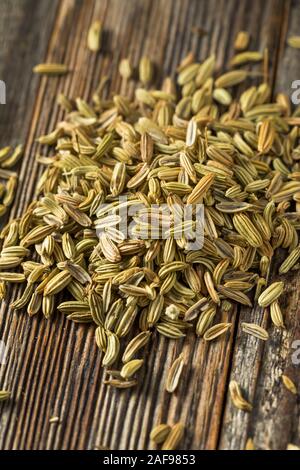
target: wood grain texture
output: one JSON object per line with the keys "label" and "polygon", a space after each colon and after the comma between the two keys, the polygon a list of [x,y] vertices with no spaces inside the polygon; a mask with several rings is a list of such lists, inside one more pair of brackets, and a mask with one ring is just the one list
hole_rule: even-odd
{"label": "wood grain texture", "polygon": [[[265,348],[255,340],[240,334],[238,323],[243,318],[261,318],[261,311],[245,309],[227,314],[220,314],[220,319],[234,322],[234,328],[225,338],[208,345],[191,334],[181,343],[155,336],[145,354],[146,368],[141,372],[139,385],[135,390],[119,391],[102,384],[101,357],[94,344],[92,327],[74,325],[58,314],[50,322],[42,318],[28,318],[24,313],[16,314],[9,309],[9,302],[18,295],[18,289],[12,289],[1,308],[0,338],[9,346],[8,364],[0,367],[0,388],[12,389],[13,399],[0,407],[0,449],[91,449],[105,446],[114,449],[150,449],[149,432],[156,423],[182,421],[187,428],[181,449],[243,448],[247,436],[255,431],[262,447],[286,445],[287,436],[271,440],[274,389],[269,390],[265,407],[256,407],[252,416],[237,415],[227,398],[228,377],[241,378],[251,398],[258,402],[265,393],[264,384],[277,353],[281,358],[276,370],[276,381],[281,370],[286,368],[288,355],[276,333]],[[1,114],[0,126],[11,140],[27,137],[25,156],[20,169],[21,182],[11,216],[19,216],[34,195],[36,181],[43,169],[35,162],[35,154],[49,152],[34,141],[37,136],[52,130],[63,114],[54,101],[60,90],[72,97],[82,96],[88,100],[103,75],[110,75],[108,93],[114,90],[132,94],[135,82],[124,83],[117,72],[119,59],[130,56],[135,66],[144,53],[156,63],[156,84],[160,84],[163,76],[175,73],[176,65],[192,49],[201,61],[211,52],[216,52],[218,68],[225,67],[233,53],[232,45],[237,31],[246,28],[251,34],[251,48],[269,48],[270,54],[270,81],[280,81],[276,72],[279,58],[286,57],[282,42],[289,14],[289,3],[281,0],[256,1],[220,0],[205,1],[191,0],[64,0],[45,8],[46,0],[35,14],[43,18],[42,27],[33,30],[29,0],[11,2],[20,16],[19,23],[26,25],[29,37],[42,36],[37,48],[33,39],[27,44],[26,53],[34,63],[43,60],[65,62],[73,72],[63,78],[32,78],[30,63],[23,73],[29,92],[20,89],[25,105],[12,114],[8,111],[4,121]],[[184,375],[176,394],[170,395],[163,389],[169,364],[183,348],[187,364]],[[94,19],[102,19],[104,26],[103,48],[100,54],[94,54],[86,49],[86,37],[89,26]],[[286,346],[298,334],[296,318],[297,294],[293,293],[287,302],[287,308],[295,311],[290,317],[291,330],[287,329]],[[285,400],[280,400],[279,429],[286,427],[284,413],[296,413],[294,398],[284,395]],[[193,32],[193,26],[204,28],[208,34],[202,37]],[[4,80],[13,73],[8,62],[3,68]],[[291,426],[291,438],[296,439],[297,424],[296,417]],[[60,417],[60,423],[50,424],[49,419],[54,416]],[[19,127],[13,127],[14,118],[20,121]],[[20,58],[13,67],[22,67]],[[295,287],[298,281],[294,276],[291,285]],[[248,359],[244,364],[244,355],[249,349]],[[17,78],[15,89],[21,88]],[[3,32],[6,24],[0,22]],[[269,437],[262,441],[265,432]],[[294,1],[293,8],[300,4]]]}
{"label": "wood grain texture", "polygon": [[[230,379],[239,381],[247,397],[254,406],[252,414],[248,414],[234,409],[229,399],[227,400],[220,446],[226,449],[244,448],[248,436],[252,437],[257,448],[262,449],[286,449],[288,443],[300,445],[300,420],[299,397],[286,390],[282,383],[281,375],[285,374],[295,382],[298,390],[300,389],[299,365],[299,355],[296,351],[300,344],[295,342],[300,339],[299,308],[299,274],[292,272],[285,276],[277,276],[278,267],[286,256],[286,252],[282,250],[276,257],[270,271],[269,281],[284,280],[286,284],[286,294],[282,300],[282,309],[285,321],[286,329],[281,330],[273,326],[268,312],[258,307],[252,310],[245,308],[241,309],[238,321],[255,322],[267,328],[271,339],[265,343],[247,335],[242,334],[239,327],[234,348],[233,361]],[[285,2],[281,28],[278,35],[280,39],[280,45],[277,58],[278,64],[273,80],[275,92],[282,91],[291,96],[291,82],[300,78],[299,51],[288,46],[285,40],[291,35],[296,35],[300,17],[300,4],[297,0],[291,3]]]}
{"label": "wood grain texture", "polygon": [[49,38],[55,17],[57,1],[45,0],[39,3],[32,0],[22,0],[16,2],[12,0],[3,0],[0,7],[1,11],[0,18],[0,79],[6,82],[6,105],[0,106],[0,147],[9,143],[13,145],[26,140],[38,86],[38,79],[31,74],[32,67],[44,58],[47,50]]}

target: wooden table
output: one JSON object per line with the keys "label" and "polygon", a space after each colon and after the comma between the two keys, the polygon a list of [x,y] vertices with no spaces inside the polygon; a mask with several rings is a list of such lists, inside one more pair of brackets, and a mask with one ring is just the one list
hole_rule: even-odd
{"label": "wooden table", "polygon": [[[234,324],[230,338],[214,342],[208,346],[191,334],[184,343],[184,349],[190,359],[178,391],[171,395],[164,391],[164,382],[167,369],[181,347],[179,343],[156,337],[146,353],[146,367],[141,375],[140,385],[134,390],[118,391],[102,384],[101,358],[93,339],[93,328],[73,324],[57,313],[51,322],[40,317],[30,318],[25,313],[12,313],[8,303],[17,296],[17,289],[12,289],[1,308],[0,338],[8,345],[8,362],[0,367],[0,388],[12,389],[12,400],[0,406],[0,449],[93,449],[105,446],[111,449],[152,449],[148,433],[157,422],[184,422],[187,428],[181,449],[244,449],[247,438],[252,437],[258,449],[285,449],[288,443],[300,444],[299,398],[283,388],[280,377],[282,373],[289,375],[300,389],[300,365],[292,365],[292,342],[300,338],[298,306],[300,279],[295,272],[287,276],[288,287],[284,308],[287,329],[281,332],[274,328],[258,308],[242,308],[229,316]],[[34,158],[40,150],[34,138],[51,130],[63,114],[56,104],[56,93],[63,91],[72,97],[81,96],[88,100],[104,74],[110,74],[110,90],[132,93],[134,86],[133,81],[125,88],[117,71],[119,59],[130,56],[136,65],[143,53],[149,55],[157,65],[157,84],[165,74],[174,74],[177,63],[192,49],[200,60],[213,51],[217,53],[218,67],[225,67],[233,53],[233,41],[238,30],[245,29],[250,32],[252,50],[268,48],[270,59],[270,81],[274,90],[282,90],[291,95],[291,80],[300,79],[300,51],[286,47],[286,36],[299,33],[300,1],[266,0],[62,0],[2,0],[0,8],[0,78],[7,84],[7,105],[0,105],[0,145],[26,143],[25,156],[19,168],[20,182],[11,217],[19,216],[32,197],[37,179],[42,170]],[[73,72],[64,78],[41,79],[32,74],[32,66],[45,60],[68,63]],[[228,382],[234,378],[241,384],[249,400],[254,404],[253,412],[248,414],[233,408],[228,395]],[[88,27],[94,19],[102,19],[105,31],[102,52],[96,55],[86,49],[86,38]],[[261,321],[270,331],[270,340],[265,343],[240,332],[240,322],[245,321]],[[208,34],[200,35],[193,27],[204,28]],[[50,423],[49,419],[54,416],[60,417],[60,423]]]}

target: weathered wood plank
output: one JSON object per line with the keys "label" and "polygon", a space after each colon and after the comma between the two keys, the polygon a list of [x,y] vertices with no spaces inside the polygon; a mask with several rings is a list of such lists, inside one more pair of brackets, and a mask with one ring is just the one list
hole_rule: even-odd
{"label": "weathered wood plank", "polygon": [[[182,344],[155,337],[146,354],[147,367],[142,371],[140,384],[133,392],[113,390],[102,384],[101,358],[94,344],[92,328],[72,324],[57,314],[51,322],[39,318],[29,319],[25,314],[12,314],[7,302],[2,307],[0,335],[9,347],[8,365],[1,369],[0,384],[12,390],[13,400],[2,406],[0,430],[0,447],[4,449],[90,449],[103,445],[113,449],[151,448],[149,434],[152,426],[161,421],[174,422],[180,420],[186,424],[187,430],[181,449],[213,448],[217,447],[233,344],[234,330],[225,338],[208,346],[191,334]],[[202,60],[211,52],[217,52],[218,67],[226,65],[231,56],[234,37],[237,31],[244,28],[251,32],[253,47],[269,47],[272,62],[271,75],[275,69],[278,44],[277,34],[282,20],[283,2],[279,0],[239,2],[235,0],[202,2],[195,0],[135,0],[85,1],[65,0],[60,2],[55,25],[48,49],[47,60],[63,61],[69,65],[73,72],[64,78],[41,79],[24,159],[20,172],[23,188],[19,188],[12,215],[18,216],[33,196],[36,180],[42,170],[35,161],[34,154],[46,151],[33,141],[36,136],[51,130],[62,114],[54,102],[58,91],[63,91],[72,97],[81,96],[88,98],[102,75],[111,75],[110,90],[132,91],[134,84],[124,85],[117,72],[119,58],[130,56],[136,66],[142,54],[148,54],[157,65],[157,84],[165,74],[173,74],[180,59],[192,48]],[[172,397],[163,390],[167,368],[183,346],[188,363],[183,382]],[[85,40],[89,24],[95,18],[103,20],[105,32],[103,51],[97,56],[86,49]],[[204,27],[208,36],[201,37],[191,31],[193,26]],[[50,416],[60,416],[60,424],[49,424]],[[225,321],[229,319],[235,323],[235,312],[227,316],[219,314]],[[16,295],[15,289],[11,294],[13,299]]]}
{"label": "weathered wood plank", "polygon": [[[292,272],[285,276],[277,276],[278,267],[287,254],[282,251],[276,258],[270,273],[270,282],[281,279],[286,281],[286,292],[281,301],[285,320],[286,330],[281,330],[273,326],[268,313],[257,307],[252,311],[248,309],[241,309],[239,321],[255,322],[267,328],[271,338],[265,343],[242,333],[239,328],[234,351],[231,379],[238,381],[244,389],[247,397],[254,406],[252,413],[248,414],[234,408],[228,398],[225,412],[220,447],[227,449],[243,449],[247,438],[253,438],[255,446],[260,449],[285,449],[288,443],[299,445],[300,441],[299,398],[284,388],[280,375],[286,374],[293,380],[299,391],[300,387],[298,356],[294,348],[300,345],[294,342],[300,338],[299,319],[299,276],[296,272]],[[274,81],[275,91],[285,91],[290,97],[292,92],[291,82],[300,77],[299,52],[287,46],[286,38],[293,34],[297,35],[300,16],[300,1],[285,2],[282,27],[279,33],[281,41],[277,72]]]}
{"label": "weathered wood plank", "polygon": [[0,7],[0,79],[6,83],[6,105],[0,105],[0,146],[25,142],[30,123],[38,85],[38,79],[31,74],[32,67],[44,58],[48,45],[49,38],[58,1],[45,0],[39,3],[32,0],[3,0]]}

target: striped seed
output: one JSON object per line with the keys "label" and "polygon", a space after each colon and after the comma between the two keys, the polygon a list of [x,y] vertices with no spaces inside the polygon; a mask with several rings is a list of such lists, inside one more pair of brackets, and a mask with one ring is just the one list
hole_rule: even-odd
{"label": "striped seed", "polygon": [[279,282],[275,282],[270,285],[259,297],[258,300],[258,304],[262,307],[266,307],[268,306],[277,299],[282,293],[284,289],[284,283],[280,281]]}
{"label": "striped seed", "polygon": [[239,385],[236,381],[231,381],[229,384],[229,390],[232,401],[235,407],[244,411],[250,412],[252,410],[252,406],[242,395],[241,389]]}
{"label": "striped seed", "polygon": [[173,363],[168,373],[166,383],[166,389],[169,393],[173,393],[175,391],[178,386],[181,375],[183,370],[184,364],[184,359],[182,353]]}

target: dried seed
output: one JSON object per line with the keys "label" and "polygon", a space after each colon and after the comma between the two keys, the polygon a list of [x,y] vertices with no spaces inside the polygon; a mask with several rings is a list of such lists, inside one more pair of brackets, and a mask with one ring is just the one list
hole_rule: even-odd
{"label": "dried seed", "polygon": [[63,270],[57,274],[51,279],[49,281],[46,285],[44,289],[44,295],[52,295],[56,294],[60,292],[71,282],[72,278],[71,274],[66,270]]}
{"label": "dried seed", "polygon": [[251,246],[256,247],[260,247],[263,243],[263,239],[260,233],[250,219],[246,214],[234,214],[233,219],[233,223],[236,229],[241,236],[247,240]]}
{"label": "dried seed", "polygon": [[13,283],[20,283],[24,282],[26,278],[25,278],[24,274],[19,273],[7,272],[0,272],[0,281],[7,281]]}
{"label": "dried seed", "polygon": [[87,43],[88,47],[91,51],[96,52],[100,50],[101,44],[102,27],[102,23],[99,21],[94,21],[92,25],[90,27],[88,32]]}
{"label": "dried seed", "polygon": [[11,392],[3,390],[0,390],[0,402],[5,401],[9,399],[11,395]]}
{"label": "dried seed", "polygon": [[161,424],[156,426],[152,429],[152,430],[150,434],[150,439],[156,444],[160,444],[162,443],[166,440],[169,435],[172,427],[166,424]]}
{"label": "dried seed", "polygon": [[279,282],[275,282],[270,285],[259,297],[258,300],[258,304],[262,307],[266,307],[268,306],[277,299],[282,293],[284,289],[284,283],[280,281]]}
{"label": "dried seed", "polygon": [[107,367],[110,366],[116,361],[119,354],[120,347],[120,343],[118,338],[116,334],[113,333],[108,331],[107,334],[107,345],[106,349],[105,354],[102,361],[103,366]]}
{"label": "dried seed", "polygon": [[150,83],[152,79],[153,73],[153,67],[151,62],[149,58],[145,56],[140,60],[139,67],[139,77],[141,82],[146,85]]}
{"label": "dried seed", "polygon": [[183,370],[184,364],[184,359],[182,353],[173,363],[168,373],[167,379],[166,382],[166,389],[169,393],[173,393],[176,389],[178,386],[181,375]]}
{"label": "dried seed", "polygon": [[282,313],[278,300],[276,300],[270,304],[270,313],[272,321],[276,327],[284,328],[284,322]]}
{"label": "dried seed", "polygon": [[175,450],[178,446],[183,437],[184,433],[184,428],[183,424],[179,423],[178,423],[174,425],[173,425],[170,432],[165,440],[162,445],[161,450]]}
{"label": "dried seed", "polygon": [[262,61],[263,57],[263,54],[259,52],[253,51],[248,51],[246,52],[242,52],[238,54],[236,54],[230,62],[230,65],[234,66],[238,65],[242,65],[247,63],[250,62],[257,62]]}
{"label": "dried seed", "polygon": [[283,374],[282,374],[281,378],[283,383],[286,388],[287,389],[292,393],[296,395],[297,393],[297,389],[295,383],[287,376]]}
{"label": "dried seed", "polygon": [[142,359],[134,359],[124,364],[121,370],[121,375],[124,379],[128,379],[132,377],[142,366],[144,362],[144,360]]}
{"label": "dried seed", "polygon": [[287,445],[287,450],[291,450],[295,451],[296,450],[300,450],[300,447],[290,443],[290,444]]}
{"label": "dried seed", "polygon": [[132,75],[133,72],[132,67],[128,58],[125,58],[121,60],[119,66],[119,72],[123,79],[129,79]]}
{"label": "dried seed", "polygon": [[57,63],[43,63],[37,65],[33,68],[33,72],[38,74],[55,75],[63,75],[67,73],[68,72],[68,68],[66,65]]}
{"label": "dried seed", "polygon": [[232,324],[233,323],[220,323],[215,325],[210,328],[204,333],[203,337],[206,341],[210,341],[224,334],[231,328]]}
{"label": "dried seed", "polygon": [[250,412],[252,409],[252,405],[248,402],[245,399],[242,395],[242,393],[239,384],[235,381],[231,381],[229,384],[229,390],[232,401],[235,407],[244,411]]}
{"label": "dried seed", "polygon": [[207,175],[200,179],[200,180],[195,187],[187,199],[187,204],[196,204],[201,201],[203,197],[207,192],[213,183],[214,181],[215,176],[212,174],[207,174]]}
{"label": "dried seed", "polygon": [[249,44],[250,36],[248,32],[246,31],[239,31],[236,36],[235,40],[234,47],[236,50],[242,50],[247,49],[247,48]]}
{"label": "dried seed", "polygon": [[287,42],[290,47],[296,48],[300,48],[300,36],[290,36],[287,41]]}
{"label": "dried seed", "polygon": [[241,326],[242,331],[253,336],[254,336],[259,339],[266,341],[269,337],[269,336],[266,330],[260,326],[254,323],[249,323],[243,322],[242,321]]}
{"label": "dried seed", "polygon": [[151,331],[142,331],[128,343],[122,357],[122,362],[125,363],[129,362],[134,357],[137,352],[147,344],[149,340],[151,335]]}
{"label": "dried seed", "polygon": [[216,308],[215,306],[207,308],[205,311],[203,311],[199,317],[196,327],[196,334],[199,336],[203,336],[209,328],[216,314]]}
{"label": "dried seed", "polygon": [[254,445],[253,440],[252,438],[248,438],[246,442],[245,449],[246,450],[255,450],[255,446]]}
{"label": "dried seed", "polygon": [[293,268],[298,261],[300,257],[300,246],[294,248],[280,266],[279,269],[279,273],[283,274],[288,272],[289,270]]}
{"label": "dried seed", "polygon": [[261,123],[261,124],[259,128],[258,143],[258,148],[259,152],[264,153],[262,154],[268,153],[272,146],[275,138],[275,130],[270,120],[266,120]]}
{"label": "dried seed", "polygon": [[226,89],[222,88],[215,88],[213,92],[213,98],[219,103],[225,106],[229,106],[231,104],[232,100],[232,98],[230,94]]}
{"label": "dried seed", "polygon": [[242,70],[234,70],[236,71],[231,71],[224,74],[217,78],[215,82],[215,86],[218,88],[228,88],[243,82],[247,77],[249,73],[249,72]]}

